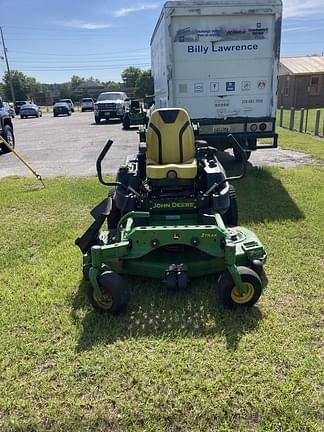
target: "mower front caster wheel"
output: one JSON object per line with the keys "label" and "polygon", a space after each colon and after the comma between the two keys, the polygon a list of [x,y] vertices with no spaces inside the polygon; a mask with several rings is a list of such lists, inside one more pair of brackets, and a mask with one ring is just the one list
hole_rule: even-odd
{"label": "mower front caster wheel", "polygon": [[261,296],[262,290],[262,283],[258,274],[253,270],[247,267],[240,266],[238,269],[240,275],[244,286],[244,292],[243,296],[240,295],[237,289],[230,273],[226,271],[222,273],[218,280],[218,296],[221,303],[226,307],[231,307],[240,306],[249,307],[255,304]]}
{"label": "mower front caster wheel", "polygon": [[102,312],[109,312],[113,314],[119,314],[126,308],[130,297],[128,285],[124,279],[116,273],[111,271],[105,271],[99,275],[98,280],[99,290],[94,288],[91,283],[89,284],[88,291],[88,297],[90,302],[94,308],[99,310]]}

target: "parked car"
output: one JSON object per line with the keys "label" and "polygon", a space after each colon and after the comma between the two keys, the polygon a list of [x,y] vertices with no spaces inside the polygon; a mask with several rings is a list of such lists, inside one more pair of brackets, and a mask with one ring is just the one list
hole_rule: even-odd
{"label": "parked car", "polygon": [[56,117],[59,115],[66,115],[70,116],[71,114],[71,109],[67,102],[56,102],[53,107],[53,116]]}
{"label": "parked car", "polygon": [[89,111],[93,111],[94,109],[94,102],[92,98],[83,98],[81,101],[81,112]]}
{"label": "parked car", "polygon": [[97,101],[94,106],[95,121],[98,125],[103,117],[107,120],[111,118],[120,118],[120,120],[123,120],[124,115],[129,106],[129,99],[125,92],[102,92],[99,96]]}
{"label": "parked car", "polygon": [[21,119],[31,117],[42,117],[42,112],[39,106],[35,104],[31,103],[26,103],[20,107],[20,115]]}
{"label": "parked car", "polygon": [[12,118],[16,117],[15,116],[15,112],[14,108],[12,104],[7,102],[3,102],[3,106],[5,110],[6,109],[9,113]]}
{"label": "parked car", "polygon": [[64,102],[68,104],[70,108],[70,111],[73,112],[74,112],[74,104],[72,100],[70,99],[60,99],[59,102]]}
{"label": "parked car", "polygon": [[26,104],[31,103],[31,101],[23,100],[25,101],[16,101],[15,104],[15,113],[17,116],[20,112],[21,105],[22,106]]}
{"label": "parked car", "polygon": [[[12,122],[11,117],[8,111],[3,105],[2,99],[0,97],[0,136],[4,138],[14,149],[15,145],[15,141]],[[0,154],[9,153],[10,151],[6,145],[1,142],[0,143]]]}

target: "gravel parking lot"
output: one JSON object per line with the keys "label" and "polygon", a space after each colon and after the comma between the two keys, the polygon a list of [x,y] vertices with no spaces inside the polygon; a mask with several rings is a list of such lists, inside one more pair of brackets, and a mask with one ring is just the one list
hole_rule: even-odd
{"label": "gravel parking lot", "polygon": [[[94,116],[92,112],[74,113],[69,117],[65,116],[54,117],[50,114],[44,114],[42,118],[35,118],[21,119],[17,117],[13,119],[16,142],[16,150],[44,177],[65,175],[70,176],[89,176],[95,174],[95,162],[99,153],[108,139],[112,139],[114,143],[105,162],[104,168],[109,172],[116,172],[117,168],[123,161],[127,154],[133,153],[137,151],[138,135],[135,128],[128,131],[122,131],[121,122],[112,120],[108,123],[103,122],[97,126],[94,121]],[[15,175],[23,176],[29,174],[28,170],[11,154],[0,156],[0,177]]]}
{"label": "gravel parking lot", "polygon": [[[119,121],[102,122],[99,126],[95,124],[92,111],[83,113],[74,113],[69,117],[54,117],[50,114],[44,114],[42,118],[21,119],[17,117],[13,119],[16,142],[16,149],[33,167],[44,178],[54,176],[90,176],[96,174],[95,165],[96,158],[108,139],[112,139],[114,143],[103,165],[104,170],[108,173],[115,173],[128,154],[136,153],[138,144],[138,135],[135,127],[128,131],[123,130]],[[253,153],[249,162],[254,166],[269,165],[275,165],[289,167],[314,162],[311,158],[304,154],[276,149],[262,150]],[[13,175],[24,176],[32,175],[12,154],[0,155],[0,178]],[[226,155],[221,159],[225,164],[233,164],[233,157]]]}

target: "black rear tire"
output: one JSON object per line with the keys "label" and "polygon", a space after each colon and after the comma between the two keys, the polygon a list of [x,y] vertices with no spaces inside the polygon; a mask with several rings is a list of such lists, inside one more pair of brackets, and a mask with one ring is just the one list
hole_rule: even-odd
{"label": "black rear tire", "polygon": [[[8,143],[12,148],[15,148],[15,140],[13,130],[11,126],[7,125],[5,125],[3,129],[3,137]],[[2,154],[5,154],[11,152],[5,144],[1,143],[0,146],[0,150]]]}
{"label": "black rear tire", "polygon": [[108,198],[112,198],[112,207],[110,212],[108,216],[107,217],[108,230],[115,229],[116,229],[119,221],[121,217],[121,213],[119,209],[116,206],[115,202],[113,198],[115,192],[115,188],[111,188],[108,193]]}
{"label": "black rear tire", "polygon": [[218,280],[218,286],[217,291],[220,302],[226,307],[249,307],[254,305],[260,297],[262,293],[262,283],[260,278],[256,272],[248,267],[240,266],[238,269],[245,288],[245,293],[241,298],[236,288],[233,280],[231,274],[227,271],[221,274]]}
{"label": "black rear tire", "polygon": [[124,118],[123,119],[123,129],[128,130],[130,127],[130,120],[128,114],[125,114]]}
{"label": "black rear tire", "polygon": [[124,278],[112,271],[105,271],[99,275],[98,282],[100,289],[100,293],[89,284],[88,289],[88,297],[90,302],[94,308],[102,312],[109,312],[113,314],[118,314],[125,310],[129,301],[130,295],[128,285]]}
{"label": "black rear tire", "polygon": [[229,187],[229,191],[230,205],[228,209],[224,215],[222,216],[224,224],[227,226],[237,226],[238,224],[238,211],[237,198],[235,189],[231,184]]}

